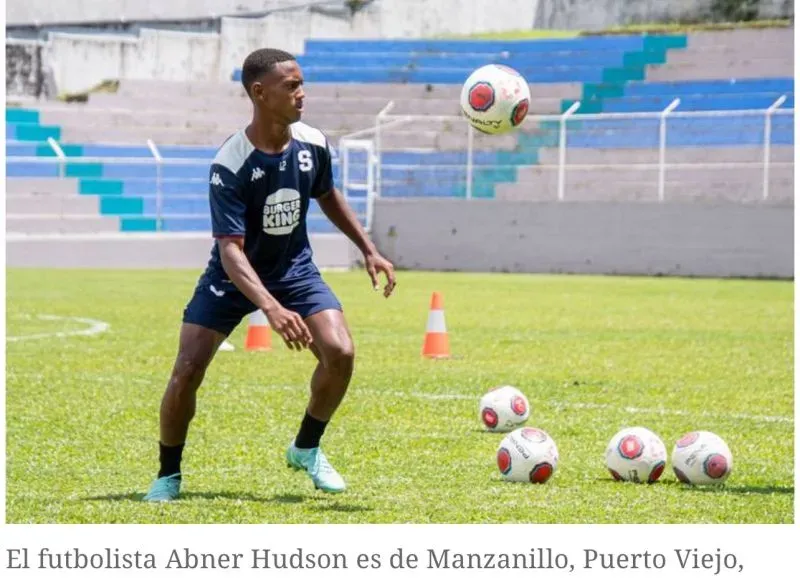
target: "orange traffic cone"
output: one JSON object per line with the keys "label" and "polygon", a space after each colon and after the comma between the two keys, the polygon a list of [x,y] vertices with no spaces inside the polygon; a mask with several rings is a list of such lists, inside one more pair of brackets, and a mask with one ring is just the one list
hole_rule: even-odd
{"label": "orange traffic cone", "polygon": [[450,357],[449,341],[446,328],[442,297],[440,293],[434,292],[432,296],[424,343],[422,351],[422,356],[430,358],[446,358]]}
{"label": "orange traffic cone", "polygon": [[268,320],[265,315],[261,310],[257,310],[249,315],[248,325],[245,343],[245,351],[268,351],[272,349],[271,344],[271,331]]}

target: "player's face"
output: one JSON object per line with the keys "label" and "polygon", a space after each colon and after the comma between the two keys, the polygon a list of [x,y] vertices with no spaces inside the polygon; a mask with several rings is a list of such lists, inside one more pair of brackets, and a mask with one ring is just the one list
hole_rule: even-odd
{"label": "player's face", "polygon": [[278,64],[258,82],[253,84],[253,96],[255,104],[268,116],[274,120],[289,124],[299,121],[302,115],[303,103],[305,96],[303,89],[303,77],[299,65],[294,61],[287,61]]}

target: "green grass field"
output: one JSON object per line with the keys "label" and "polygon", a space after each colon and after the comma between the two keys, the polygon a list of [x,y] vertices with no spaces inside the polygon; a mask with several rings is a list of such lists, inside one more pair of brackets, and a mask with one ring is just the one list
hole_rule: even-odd
{"label": "green grass field", "polygon": [[[7,288],[7,523],[784,523],[793,522],[793,283],[605,277],[400,273],[396,296],[388,300],[373,292],[363,272],[325,274],[342,301],[358,348],[352,389],[322,441],[330,458],[348,481],[349,492],[334,497],[315,491],[306,476],[287,470],[282,456],[303,415],[313,356],[289,352],[274,335],[272,353],[241,352],[244,328],[231,335],[238,351],[219,354],[204,382],[185,454],[183,499],[169,506],[139,502],[157,470],[158,406],[175,354],[180,316],[198,275],[197,271],[8,271]],[[660,435],[669,449],[686,430],[707,429],[725,437],[735,457],[734,470],[725,487],[713,489],[690,488],[678,483],[670,467],[655,486],[613,483],[603,464],[606,442],[623,426],[645,425]],[[487,388],[510,383],[525,391],[532,405],[530,425],[543,428],[556,440],[561,456],[556,474],[544,486],[502,482],[494,457],[502,436],[480,431],[477,402]],[[453,360],[431,362],[420,357],[430,294],[435,290],[443,292]],[[92,336],[46,337],[51,334],[91,328],[91,322],[40,318],[40,314],[108,322],[110,329]]]}

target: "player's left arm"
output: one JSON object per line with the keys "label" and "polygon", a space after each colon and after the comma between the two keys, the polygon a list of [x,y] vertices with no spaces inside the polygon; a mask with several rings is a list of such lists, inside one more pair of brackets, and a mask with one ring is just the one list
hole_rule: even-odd
{"label": "player's left arm", "polygon": [[390,296],[396,284],[393,265],[379,253],[341,192],[332,186],[329,191],[317,198],[319,206],[323,212],[338,229],[343,233],[357,246],[364,256],[365,268],[371,278],[373,286],[376,291],[379,286],[377,274],[382,272],[386,275],[387,283],[384,288],[384,297]]}

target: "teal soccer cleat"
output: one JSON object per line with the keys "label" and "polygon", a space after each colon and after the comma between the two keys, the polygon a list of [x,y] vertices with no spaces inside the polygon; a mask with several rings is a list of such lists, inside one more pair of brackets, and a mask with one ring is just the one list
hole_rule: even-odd
{"label": "teal soccer cleat", "polygon": [[342,493],[346,488],[345,482],[341,476],[330,464],[320,448],[299,449],[292,443],[285,454],[288,466],[297,470],[302,469],[310,476],[316,488],[328,493]]}
{"label": "teal soccer cleat", "polygon": [[144,496],[143,501],[156,502],[168,502],[177,499],[179,495],[181,483],[181,473],[171,475],[159,478],[153,482],[148,493]]}

